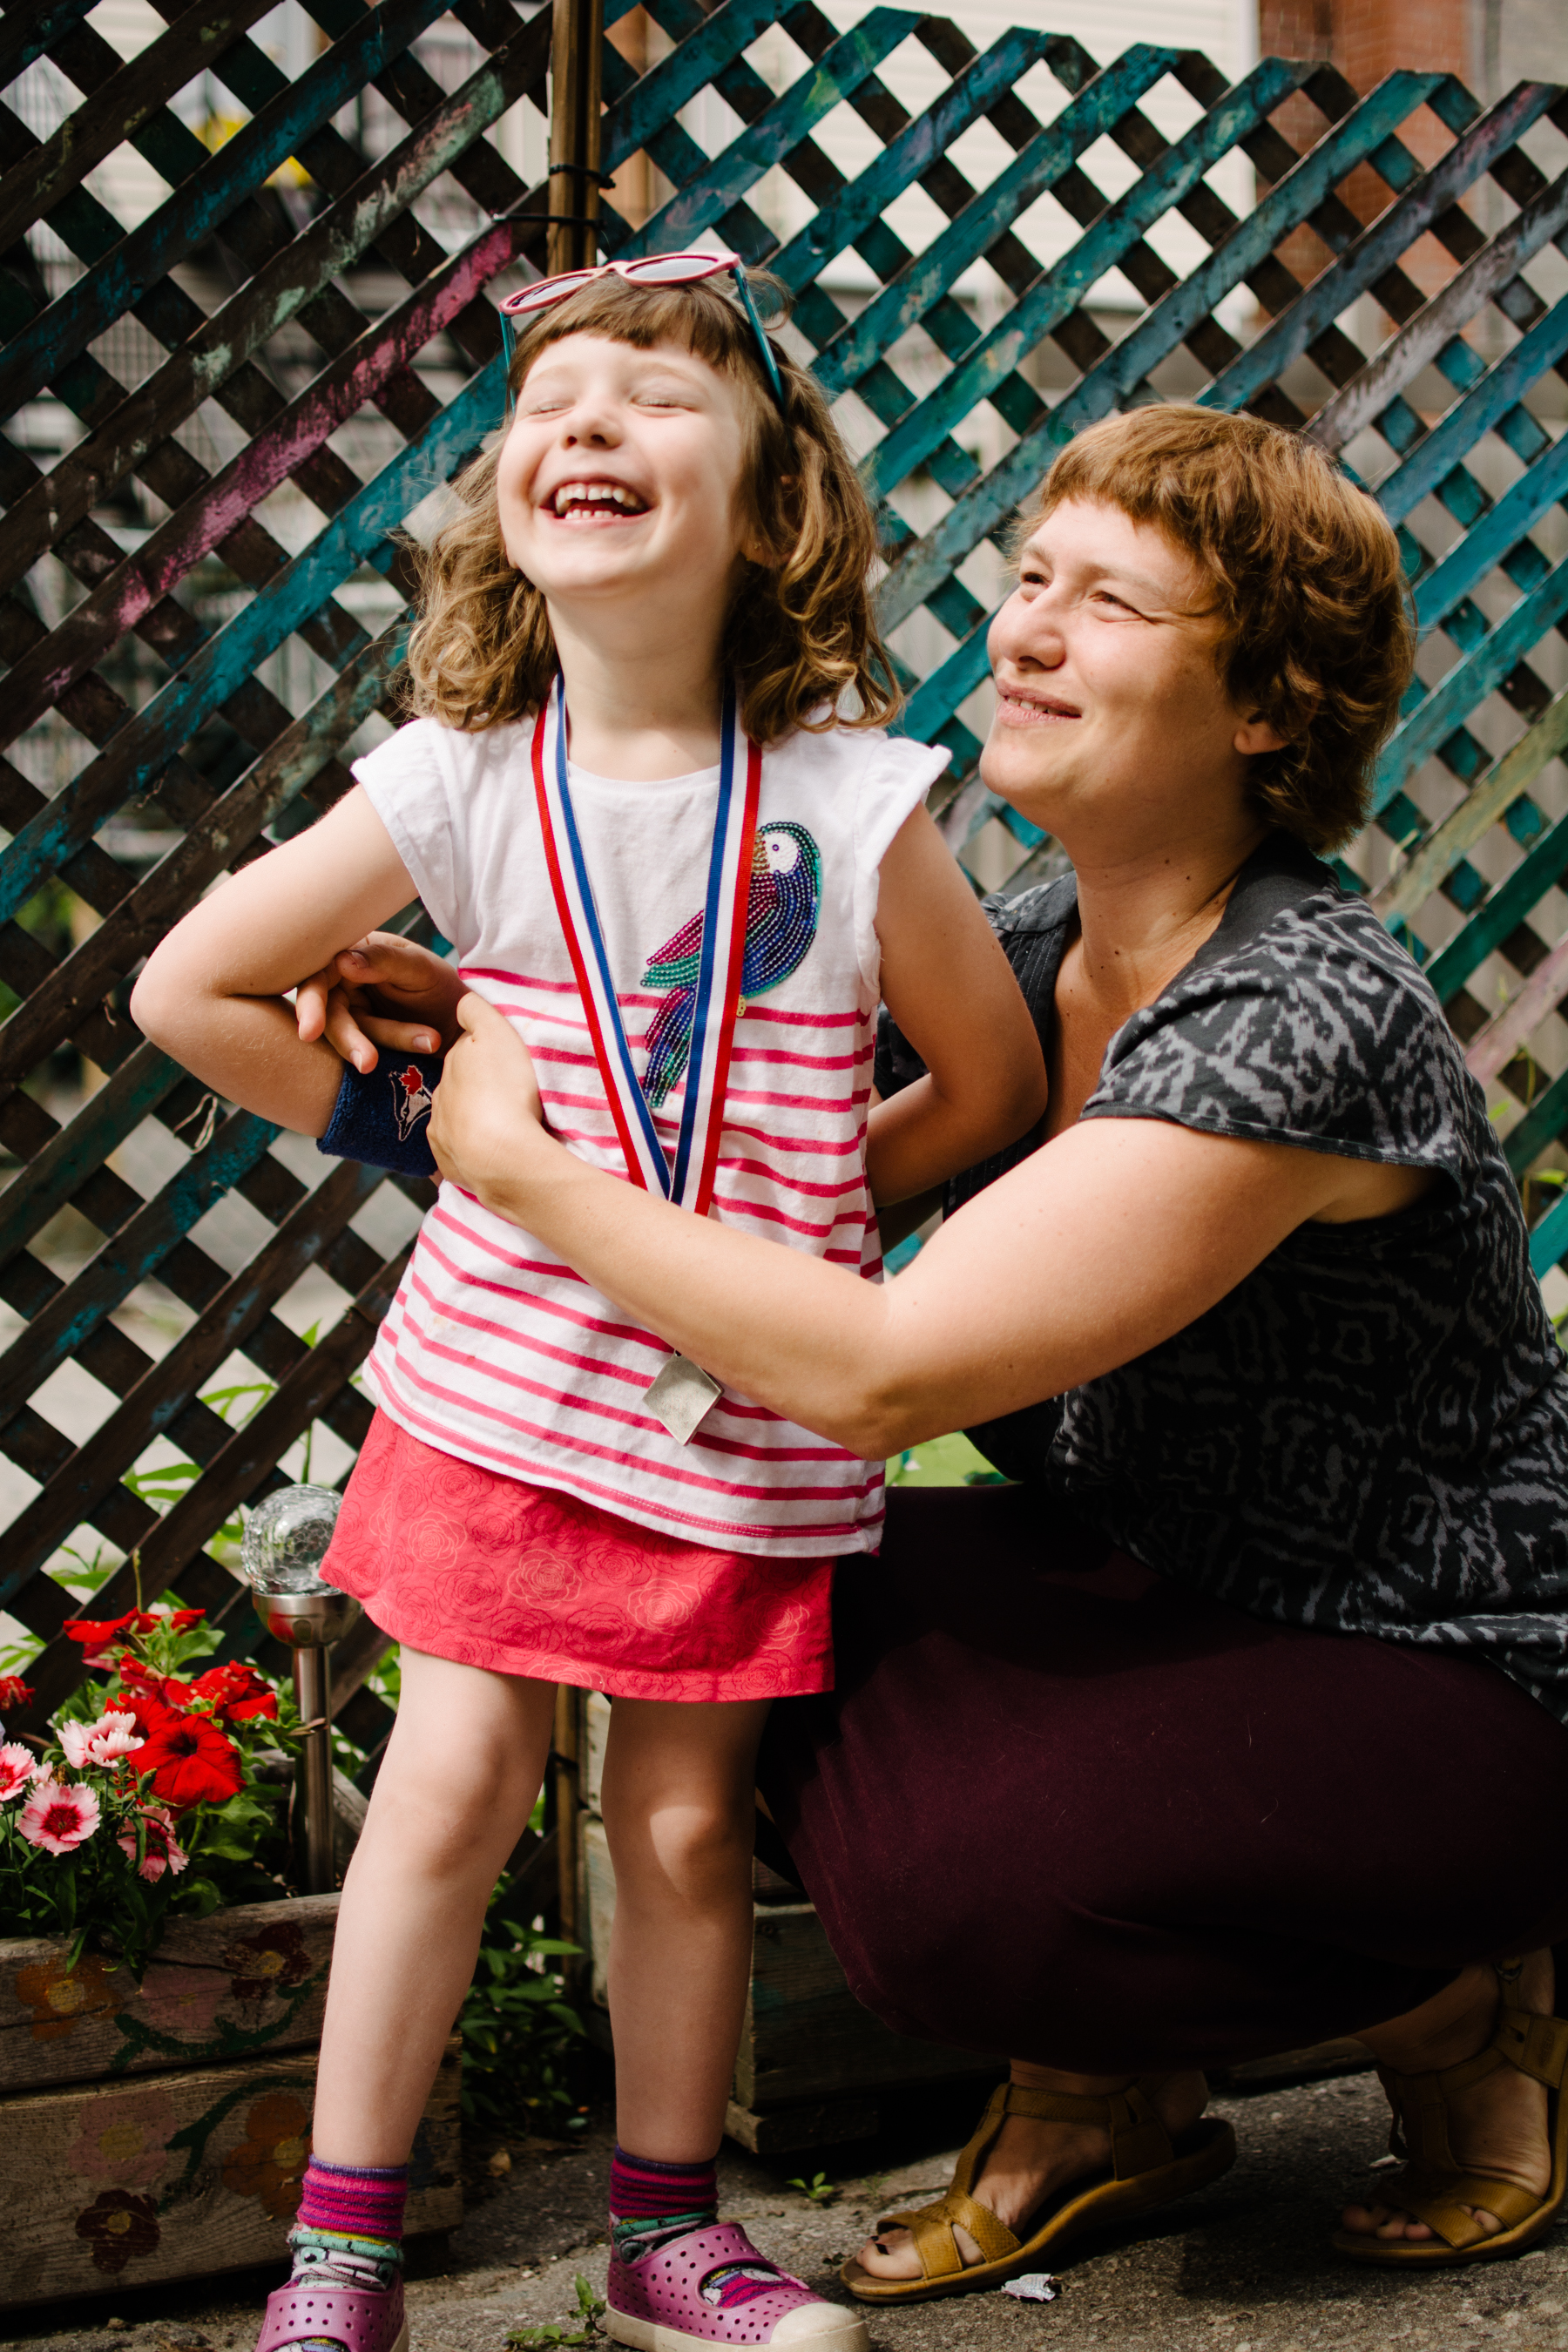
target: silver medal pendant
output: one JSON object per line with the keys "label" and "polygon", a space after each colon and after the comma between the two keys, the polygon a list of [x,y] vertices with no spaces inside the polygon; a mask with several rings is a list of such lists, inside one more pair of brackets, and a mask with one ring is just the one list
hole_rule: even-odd
{"label": "silver medal pendant", "polygon": [[716,1399],[721,1395],[721,1385],[694,1362],[679,1353],[672,1354],[644,1394],[644,1402],[677,1444],[687,1444]]}

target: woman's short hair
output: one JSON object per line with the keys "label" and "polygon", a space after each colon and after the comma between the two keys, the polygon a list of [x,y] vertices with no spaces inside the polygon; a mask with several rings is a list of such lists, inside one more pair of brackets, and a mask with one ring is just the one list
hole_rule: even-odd
{"label": "woman's short hair", "polygon": [[1320,854],[1337,848],[1366,822],[1373,761],[1394,725],[1414,664],[1415,635],[1396,535],[1382,509],[1306,436],[1255,417],[1166,402],[1107,419],[1079,435],[1054,461],[1023,535],[1065,500],[1100,500],[1163,532],[1212,577],[1222,633],[1215,654],[1224,686],[1237,707],[1261,715],[1286,741],[1283,751],[1253,756],[1248,773],[1263,815]]}
{"label": "woman's short hair", "polygon": [[[745,725],[759,742],[773,742],[793,729],[884,725],[902,701],[874,616],[870,575],[879,552],[872,509],[816,380],[773,345],[786,396],[782,414],[765,376],[752,330],[740,305],[713,280],[668,288],[639,286],[610,275],[534,317],[519,338],[509,372],[514,394],[548,345],[582,332],[647,349],[667,341],[684,346],[741,388],[744,436],[741,487],[745,523],[773,560],[746,565],[728,617],[722,657],[736,680]],[[476,730],[531,716],[546,695],[557,661],[543,594],[512,565],[502,541],[495,488],[499,445],[471,464],[453,483],[458,508],[426,547],[411,550],[419,578],[419,614],[407,647],[413,709],[458,730]],[[788,299],[784,288],[753,272],[751,284],[781,310]]]}

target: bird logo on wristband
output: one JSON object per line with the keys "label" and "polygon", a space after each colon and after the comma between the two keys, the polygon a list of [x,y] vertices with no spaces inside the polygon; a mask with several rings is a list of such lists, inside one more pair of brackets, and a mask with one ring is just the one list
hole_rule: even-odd
{"label": "bird logo on wristband", "polygon": [[400,1142],[407,1142],[421,1121],[428,1118],[433,1107],[433,1094],[419,1068],[412,1063],[391,1075],[395,1116]]}

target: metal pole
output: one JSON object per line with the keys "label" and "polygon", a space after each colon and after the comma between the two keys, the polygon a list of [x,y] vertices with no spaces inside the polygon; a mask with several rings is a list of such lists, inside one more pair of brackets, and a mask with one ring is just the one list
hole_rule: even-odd
{"label": "metal pole", "polygon": [[296,1649],[293,1659],[295,1696],[301,1721],[320,1727],[304,1734],[304,1800],[307,1893],[331,1892],[336,1884],[331,1791],[331,1762],[330,1717],[331,1681],[329,1654],[325,1646]]}
{"label": "metal pole", "polygon": [[[554,1783],[561,1940],[580,1944],[580,1884],[581,1823],[579,1790],[583,1694],[574,1686],[560,1685],[557,1691],[554,1743],[556,1770]],[[581,1962],[568,1959],[563,1969],[570,1982],[575,1979]]]}
{"label": "metal pole", "polygon": [[561,217],[548,230],[548,269],[552,275],[593,264],[596,258],[596,236],[592,224],[598,219],[601,142],[603,0],[553,0],[549,212]]}

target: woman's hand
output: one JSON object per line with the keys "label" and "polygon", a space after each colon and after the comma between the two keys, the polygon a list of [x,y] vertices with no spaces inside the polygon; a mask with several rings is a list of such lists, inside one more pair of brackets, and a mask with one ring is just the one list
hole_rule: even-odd
{"label": "woman's hand", "polygon": [[472,992],[462,995],[455,1012],[460,1036],[448,1054],[436,1091],[428,1131],[430,1146],[442,1175],[513,1223],[526,1223],[517,1199],[533,1152],[549,1140],[534,1066],[525,1044],[513,1027],[487,1000]]}
{"label": "woman's hand", "polygon": [[310,1044],[324,1036],[342,1059],[364,1076],[376,1069],[380,1046],[400,1054],[447,1052],[459,1034],[456,1011],[465,990],[456,969],[428,950],[390,932],[374,931],[300,983],[294,1002],[300,1041]]}

